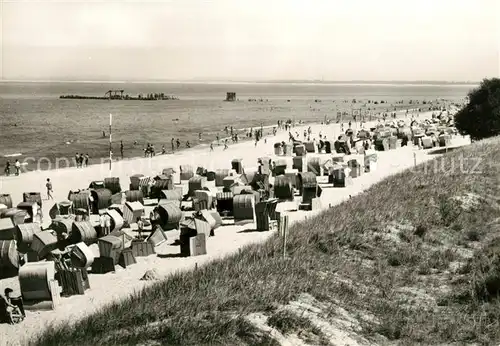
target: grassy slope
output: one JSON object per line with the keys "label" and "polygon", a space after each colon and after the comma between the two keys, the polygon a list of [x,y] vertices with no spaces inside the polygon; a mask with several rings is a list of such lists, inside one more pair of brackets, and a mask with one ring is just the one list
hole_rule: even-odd
{"label": "grassy slope", "polygon": [[[251,312],[263,312],[271,317],[269,323],[288,332],[305,327],[306,323],[276,311],[279,304],[286,304],[300,293],[308,293],[324,303],[339,304],[355,316],[370,315],[375,319],[362,321],[365,337],[387,344],[392,341],[407,344],[435,344],[449,342],[475,342],[491,344],[500,340],[500,304],[495,297],[500,290],[500,242],[495,240],[500,228],[500,195],[498,191],[498,171],[488,163],[500,162],[500,140],[483,141],[446,155],[441,161],[446,169],[455,161],[455,173],[431,172],[423,175],[423,165],[415,171],[407,171],[383,181],[362,194],[337,207],[291,227],[289,241],[289,260],[281,259],[281,240],[276,237],[262,245],[249,246],[238,254],[188,273],[179,274],[144,291],[122,303],[110,306],[76,324],[75,328],[61,327],[49,330],[33,343],[38,345],[143,344],[201,345],[208,344],[243,345],[275,345],[274,341],[256,330],[242,318]],[[482,156],[481,174],[460,173],[458,158],[462,155],[469,157]],[[485,197],[474,209],[466,211],[448,197],[472,193]],[[469,171],[476,161],[464,161],[465,172]]]}

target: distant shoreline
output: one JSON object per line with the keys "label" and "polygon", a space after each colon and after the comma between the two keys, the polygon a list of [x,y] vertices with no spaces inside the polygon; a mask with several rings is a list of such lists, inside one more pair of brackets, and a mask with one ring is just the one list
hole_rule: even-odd
{"label": "distant shoreline", "polygon": [[50,83],[65,84],[63,83],[74,84],[78,83],[85,84],[204,84],[227,85],[245,85],[252,84],[259,85],[263,84],[278,85],[311,85],[320,86],[337,85],[342,86],[349,85],[358,86],[362,85],[371,86],[456,86],[477,86],[481,82],[455,81],[355,81],[326,81],[304,80],[280,80],[258,81],[246,81],[200,80],[152,80],[148,81],[140,80],[112,80],[114,81],[106,80],[0,80],[0,83],[30,83],[34,84],[38,83],[43,84]]}

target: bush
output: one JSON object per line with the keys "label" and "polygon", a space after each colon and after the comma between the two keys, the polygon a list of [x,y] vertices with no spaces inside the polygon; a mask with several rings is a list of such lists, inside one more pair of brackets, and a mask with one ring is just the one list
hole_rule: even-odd
{"label": "bush", "polygon": [[461,213],[461,208],[457,201],[449,198],[444,195],[440,195],[438,201],[438,207],[441,218],[442,223],[446,226],[450,226],[453,222],[457,220]]}
{"label": "bush", "polygon": [[500,79],[496,78],[483,80],[478,88],[471,90],[468,95],[469,100],[468,104],[455,115],[455,126],[462,135],[470,135],[471,139],[476,140],[496,136],[500,134]]}

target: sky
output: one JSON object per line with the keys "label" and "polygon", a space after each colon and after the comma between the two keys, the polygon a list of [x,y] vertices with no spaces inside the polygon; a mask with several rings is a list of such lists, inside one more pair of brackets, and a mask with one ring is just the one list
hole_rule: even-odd
{"label": "sky", "polygon": [[500,0],[263,0],[236,0],[118,1],[112,0],[90,1],[46,1],[0,0],[1,40],[0,77],[4,80],[26,79],[31,80],[275,80],[314,80],[343,81],[357,80],[388,81],[416,80],[441,81],[475,81],[500,75]]}

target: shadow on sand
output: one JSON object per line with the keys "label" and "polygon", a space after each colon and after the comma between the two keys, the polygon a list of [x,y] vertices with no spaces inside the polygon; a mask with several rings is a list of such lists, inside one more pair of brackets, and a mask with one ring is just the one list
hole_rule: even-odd
{"label": "shadow on sand", "polygon": [[247,228],[249,229],[245,229],[237,232],[238,233],[248,233],[261,232],[254,228]]}
{"label": "shadow on sand", "polygon": [[435,155],[444,154],[450,152],[451,152],[460,148],[461,147],[447,147],[449,148],[444,147],[444,148],[435,149],[428,151],[428,154],[431,155]]}
{"label": "shadow on sand", "polygon": [[173,254],[162,254],[158,253],[157,256],[160,258],[177,258],[186,257],[184,256],[183,255],[179,253]]}

